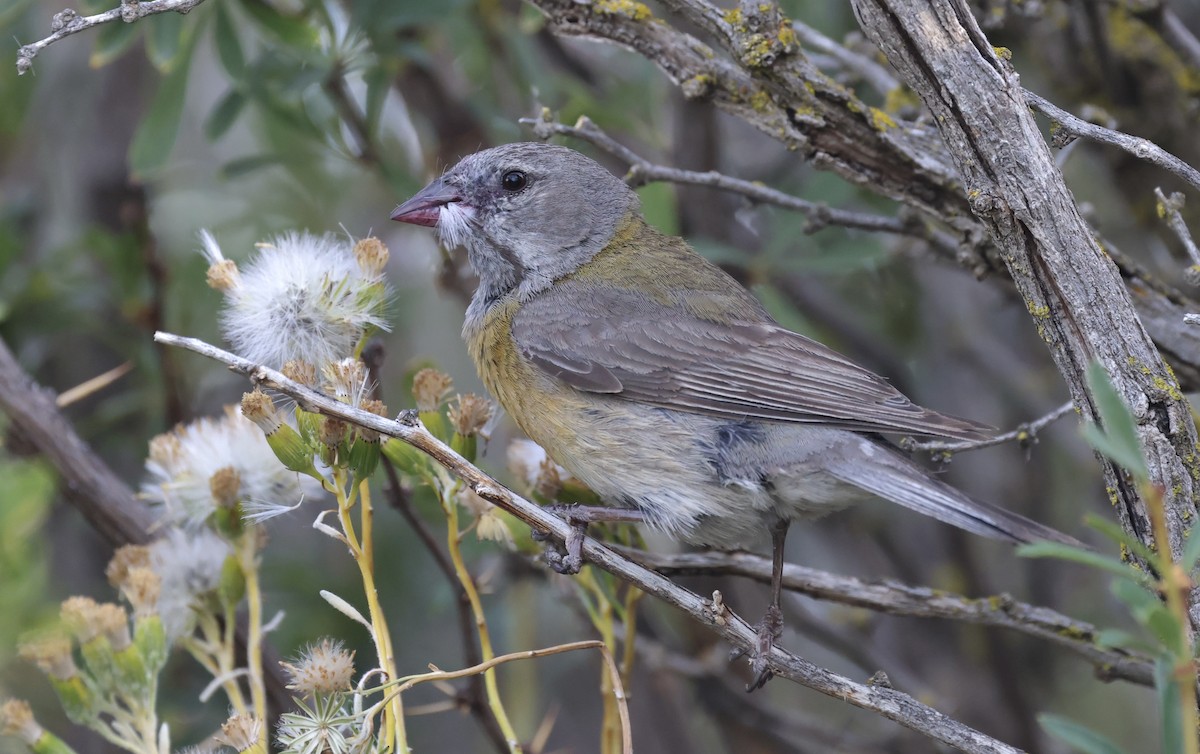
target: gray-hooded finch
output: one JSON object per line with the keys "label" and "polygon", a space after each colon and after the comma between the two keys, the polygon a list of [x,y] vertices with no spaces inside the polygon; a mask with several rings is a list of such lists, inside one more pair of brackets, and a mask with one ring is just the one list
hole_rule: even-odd
{"label": "gray-hooded finch", "polygon": [[791,519],[818,517],[874,495],[978,535],[1018,542],[1073,539],[999,507],[974,500],[932,477],[876,435],[886,433],[972,440],[989,436],[987,427],[917,406],[879,377],[819,343],[779,326],[748,291],[678,238],[663,235],[645,222],[637,195],[601,165],[570,149],[538,143],[514,143],[470,155],[392,212],[391,219],[435,228],[446,246],[463,245],[480,282],[466,313],[463,334],[484,384],[524,432],[614,508],[570,510],[567,514],[578,532],[559,568],[577,570],[583,524],[598,520],[640,521],[689,542],[727,548],[747,546],[771,532],[775,565],[772,603],[759,628],[755,688],[770,677],[765,658],[782,625],[779,598],[784,538]]}

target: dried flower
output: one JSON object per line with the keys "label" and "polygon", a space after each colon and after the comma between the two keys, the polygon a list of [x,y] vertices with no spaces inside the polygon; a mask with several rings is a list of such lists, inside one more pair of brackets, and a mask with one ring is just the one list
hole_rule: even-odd
{"label": "dried flower", "polygon": [[315,366],[310,362],[298,359],[290,359],[282,365],[281,372],[288,378],[300,384],[310,387],[315,387],[317,380],[317,371]]}
{"label": "dried flower", "polygon": [[154,504],[162,505],[166,520],[177,525],[197,526],[207,521],[221,502],[237,499],[296,500],[306,493],[319,494],[319,488],[315,480],[300,476],[284,467],[260,430],[233,407],[229,407],[220,419],[204,418],[152,440],[150,457],[145,465],[149,476],[142,486],[142,496]]}
{"label": "dried flower", "polygon": [[29,704],[23,700],[9,699],[0,705],[0,732],[20,738],[26,745],[33,746],[42,736],[43,730],[34,718]]}
{"label": "dried flower", "polygon": [[464,487],[456,493],[457,502],[472,513],[475,517],[476,535],[481,540],[501,542],[511,546],[514,541],[513,536],[506,522],[498,515],[499,509],[491,503],[476,494],[473,490]]}
{"label": "dried flower", "polygon": [[426,368],[417,372],[414,377],[412,390],[418,410],[422,412],[436,411],[453,386],[453,382],[450,376],[439,370],[431,368]]}
{"label": "dried flower", "polygon": [[484,397],[474,394],[458,395],[456,403],[450,407],[448,414],[449,420],[457,433],[464,436],[480,435],[493,414],[494,408],[491,402]]}
{"label": "dried flower", "polygon": [[358,264],[364,275],[371,277],[377,277],[382,275],[389,257],[389,252],[385,244],[376,237],[367,237],[356,242],[353,248],[353,253]]}
{"label": "dried flower", "polygon": [[341,642],[329,638],[325,638],[320,641],[307,647],[293,663],[279,662],[289,677],[288,688],[299,692],[302,696],[327,695],[350,690],[354,671],[353,657],[354,653],[346,650]]}
{"label": "dried flower", "polygon": [[[382,316],[388,294],[381,267],[363,269],[350,244],[331,235],[319,236],[306,233],[287,233],[258,245],[258,252],[223,292],[228,302],[221,318],[223,332],[239,356],[277,368],[293,358],[320,365],[348,356],[370,329],[389,329]],[[225,257],[211,236],[206,234],[204,253],[212,266],[220,266]]]}
{"label": "dried flower", "polygon": [[157,610],[169,641],[173,642],[190,630],[196,615],[195,608],[204,606],[206,597],[214,593],[219,585],[224,564],[231,552],[229,545],[210,529],[204,528],[189,530],[173,528],[164,536],[150,545],[153,567],[161,582]]}
{"label": "dried flower", "polygon": [[148,547],[140,545],[125,545],[116,550],[105,571],[107,579],[112,586],[119,588],[126,582],[131,569],[146,567],[150,564],[150,552]]}
{"label": "dried flower", "polygon": [[50,633],[20,642],[18,653],[21,658],[34,664],[52,679],[63,681],[73,678],[78,675],[78,669],[75,663],[70,640],[65,636],[55,633]]}
{"label": "dried flower", "polygon": [[528,439],[515,439],[509,443],[507,451],[508,468],[527,487],[547,499],[554,499],[562,489],[563,482],[572,478],[568,471],[555,463],[541,446]]}
{"label": "dried flower", "polygon": [[215,740],[219,743],[234,748],[237,752],[258,751],[263,751],[261,744],[263,723],[261,719],[252,714],[242,713],[233,715],[222,725],[221,732],[215,735]]}

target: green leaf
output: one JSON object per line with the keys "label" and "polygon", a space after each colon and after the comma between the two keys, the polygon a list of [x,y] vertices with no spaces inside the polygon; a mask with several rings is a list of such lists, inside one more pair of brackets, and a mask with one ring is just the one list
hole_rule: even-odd
{"label": "green leaf", "polygon": [[1098,410],[1103,431],[1093,423],[1084,427],[1084,436],[1095,449],[1126,469],[1140,480],[1147,480],[1149,475],[1138,440],[1133,416],[1121,397],[1112,386],[1105,371],[1099,363],[1093,362],[1087,372],[1087,381]]}
{"label": "green leaf", "polygon": [[1112,584],[1112,593],[1127,606],[1137,622],[1147,628],[1160,643],[1160,650],[1170,653],[1175,653],[1183,646],[1184,638],[1183,629],[1177,620],[1164,605],[1157,595],[1130,582],[1123,581]]}
{"label": "green leaf", "polygon": [[241,6],[253,20],[284,45],[304,50],[312,47],[317,41],[318,30],[311,26],[302,18],[285,15],[261,0],[243,0]]}
{"label": "green leaf", "polygon": [[1125,547],[1146,562],[1155,562],[1158,556],[1143,543],[1125,532],[1117,523],[1093,514],[1088,514],[1085,518],[1085,523],[1100,532],[1120,546]]}
{"label": "green leaf", "polygon": [[394,72],[387,66],[380,65],[369,69],[363,72],[363,78],[367,85],[365,101],[365,120],[369,133],[374,135],[379,133],[379,125],[385,104],[394,79]]}
{"label": "green leaf", "polygon": [[225,180],[241,177],[256,171],[269,167],[283,166],[285,162],[282,156],[266,154],[235,159],[225,164],[221,169],[221,175]]}
{"label": "green leaf", "polygon": [[[1163,754],[1184,754],[1183,727],[1184,723],[1181,715],[1179,686],[1174,680],[1174,661],[1170,658],[1161,658],[1155,664],[1155,685],[1158,693],[1162,727]],[[1189,714],[1189,728],[1192,724],[1192,714]]]}
{"label": "green leaf", "polygon": [[1153,654],[1161,651],[1161,648],[1140,637],[1120,629],[1107,628],[1097,631],[1095,635],[1095,644],[1100,648],[1136,650]]}
{"label": "green leaf", "polygon": [[1188,533],[1184,551],[1181,560],[1181,564],[1186,573],[1190,573],[1196,566],[1198,561],[1200,561],[1200,533],[1194,525]]}
{"label": "green leaf", "polygon": [[188,26],[183,15],[173,12],[167,12],[145,19],[141,22],[149,25],[146,48],[149,60],[160,73],[168,74],[179,64],[179,57],[184,45],[184,37]]}
{"label": "green leaf", "polygon": [[148,113],[139,126],[132,143],[129,157],[131,170],[136,178],[141,179],[162,167],[170,155],[181,122],[191,57],[189,48],[183,52],[179,65],[163,78]]}
{"label": "green leaf", "polygon": [[1091,551],[1056,542],[1039,541],[1019,546],[1016,553],[1023,557],[1051,557],[1077,563],[1102,570],[1135,584],[1146,583],[1147,577],[1141,572],[1115,558]]}
{"label": "green leaf", "polygon": [[129,23],[118,22],[105,24],[97,33],[95,45],[89,59],[89,65],[93,68],[100,68],[106,66],[126,52],[137,37],[141,31],[141,25]]}
{"label": "green leaf", "polygon": [[1063,717],[1047,714],[1038,716],[1039,723],[1050,734],[1083,754],[1125,754],[1123,750],[1105,736],[1087,727]]}
{"label": "green leaf", "polygon": [[247,102],[246,97],[236,89],[231,89],[220,101],[213,110],[205,124],[205,133],[210,140],[215,141],[221,137],[237,119]]}
{"label": "green leaf", "polygon": [[214,40],[218,56],[224,70],[233,81],[240,81],[245,72],[245,58],[238,35],[227,4],[223,2],[217,4],[216,18],[214,32]]}

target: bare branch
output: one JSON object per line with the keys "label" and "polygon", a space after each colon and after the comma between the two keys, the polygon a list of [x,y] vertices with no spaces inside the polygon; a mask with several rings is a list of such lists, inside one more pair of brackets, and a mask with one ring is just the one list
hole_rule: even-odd
{"label": "bare branch", "polygon": [[16,62],[18,74],[24,74],[32,68],[33,59],[46,47],[66,37],[103,24],[119,21],[131,23],[148,16],[171,11],[186,14],[204,2],[203,0],[123,0],[118,7],[92,16],[80,16],[75,10],[67,9],[54,15],[51,24],[51,34],[42,39],[19,48]]}
{"label": "bare branch", "polygon": [[880,94],[885,96],[899,87],[900,83],[888,69],[865,56],[857,53],[823,34],[817,30],[799,21],[792,20],[792,27],[801,43],[809,48],[822,52],[839,62],[842,66],[858,75]]}
{"label": "bare branch", "polygon": [[1154,191],[1156,198],[1159,215],[1164,218],[1170,228],[1180,240],[1192,262],[1194,268],[1200,266],[1200,252],[1181,214],[1185,199],[1182,193],[1174,192],[1169,196],[1165,195],[1161,188],[1156,187]]}
{"label": "bare branch", "polygon": [[1030,106],[1057,122],[1064,131],[1071,135],[1084,137],[1117,147],[1143,160],[1169,171],[1200,191],[1200,171],[1148,140],[1087,122],[1058,107],[1041,96],[1026,90],[1025,97]]}
{"label": "bare branch", "polygon": [[541,117],[520,119],[521,123],[531,126],[536,136],[545,139],[553,135],[562,135],[586,141],[630,165],[626,181],[635,186],[659,181],[711,187],[741,195],[755,201],[803,213],[811,219],[805,232],[815,232],[828,225],[915,237],[942,247],[943,251],[956,252],[958,244],[946,234],[936,232],[914,218],[894,217],[832,208],[824,204],[803,199],[756,182],[731,177],[716,171],[696,172],[652,163],[611,137],[584,115],[573,127],[551,120],[547,112]]}
{"label": "bare branch", "polygon": [[[1051,642],[1083,657],[1096,666],[1097,675],[1105,679],[1121,679],[1148,686],[1153,686],[1153,662],[1148,658],[1120,650],[1102,648],[1096,644],[1096,627],[1049,609],[1017,601],[1008,595],[972,598],[925,587],[915,587],[890,580],[871,582],[792,564],[784,564],[783,588],[814,598],[900,616],[947,619],[982,625],[1004,627]],[[708,552],[677,554],[652,553],[630,548],[617,548],[626,556],[663,574],[713,574],[738,576],[770,584],[772,565],[770,559],[743,552]]]}
{"label": "bare branch", "polygon": [[1031,422],[1025,423],[1010,431],[983,440],[971,441],[931,441],[919,442],[906,438],[902,445],[905,449],[915,451],[930,451],[938,453],[950,453],[985,448],[1013,441],[1023,444],[1036,442],[1037,432],[1073,410],[1075,405],[1071,402],[1067,402],[1053,411]]}
{"label": "bare branch", "polygon": [[[185,348],[221,362],[258,384],[292,398],[305,410],[325,414],[406,442],[429,456],[456,475],[476,493],[537,530],[563,542],[570,533],[570,525],[547,510],[511,492],[424,429],[411,411],[394,421],[358,409],[286,378],[278,371],[259,365],[196,339],[160,332],[155,334],[155,342]],[[860,684],[813,664],[777,646],[767,656],[768,667],[776,675],[893,720],[932,739],[973,754],[1019,754],[1017,749],[970,728],[907,695],[889,687]],[[758,638],[748,623],[727,609],[714,610],[714,604],[588,537],[583,544],[583,558],[657,598],[681,610],[737,648],[751,652]]]}

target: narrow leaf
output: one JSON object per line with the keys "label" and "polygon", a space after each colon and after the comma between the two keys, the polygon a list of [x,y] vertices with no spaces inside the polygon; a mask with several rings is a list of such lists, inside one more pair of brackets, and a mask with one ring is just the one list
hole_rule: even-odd
{"label": "narrow leaf", "polygon": [[166,74],[171,72],[179,62],[180,53],[183,47],[183,38],[185,31],[185,18],[179,13],[167,12],[145,19],[141,22],[149,25],[146,49],[149,60],[160,73]]}
{"label": "narrow leaf", "polygon": [[1135,583],[1143,583],[1147,579],[1144,574],[1115,558],[1091,551],[1085,550],[1060,543],[1045,541],[1039,541],[1019,546],[1016,553],[1023,557],[1051,557],[1069,561],[1100,569]]}
{"label": "narrow leaf", "polygon": [[213,110],[205,124],[205,133],[210,140],[215,141],[221,137],[237,119],[247,102],[246,97],[235,89],[231,89],[219,102]]}
{"label": "narrow leaf", "polygon": [[1105,736],[1087,727],[1063,717],[1055,715],[1043,714],[1038,717],[1039,723],[1050,734],[1083,754],[1125,754],[1122,749]]}
{"label": "narrow leaf", "polygon": [[1121,528],[1119,524],[1094,514],[1088,514],[1085,518],[1085,523],[1106,536],[1118,545],[1126,548],[1146,562],[1154,562],[1157,557],[1153,551],[1143,543],[1130,535]]}
{"label": "narrow leaf", "polygon": [[133,174],[140,178],[162,167],[170,156],[182,117],[191,57],[188,50],[173,70],[163,78],[149,111],[136,132],[131,146],[129,159]]}
{"label": "narrow leaf", "polygon": [[[1167,754],[1185,754],[1183,720],[1181,715],[1179,687],[1174,680],[1174,664],[1170,658],[1161,658],[1155,664],[1155,684],[1159,699],[1162,728],[1162,753]],[[1193,714],[1188,714],[1189,721],[1193,720]]]}
{"label": "narrow leaf", "polygon": [[1109,380],[1107,374],[1099,363],[1093,362],[1087,373],[1088,385],[1097,407],[1103,428],[1102,432],[1092,424],[1085,427],[1084,434],[1094,448],[1125,468],[1138,479],[1144,480],[1148,478],[1148,472],[1137,437],[1136,426],[1132,414]]}
{"label": "narrow leaf", "polygon": [[1189,531],[1184,551],[1181,560],[1181,564],[1186,572],[1190,573],[1196,566],[1198,561],[1200,561],[1200,533],[1194,525]]}
{"label": "narrow leaf", "polygon": [[218,56],[223,68],[232,81],[239,81],[245,73],[245,58],[237,32],[231,16],[231,11],[226,3],[218,3],[216,7],[216,16],[214,32],[214,40]]}
{"label": "narrow leaf", "polygon": [[89,65],[93,68],[101,68],[112,62],[126,52],[141,31],[141,25],[119,22],[106,24],[97,32],[95,45],[89,59]]}

